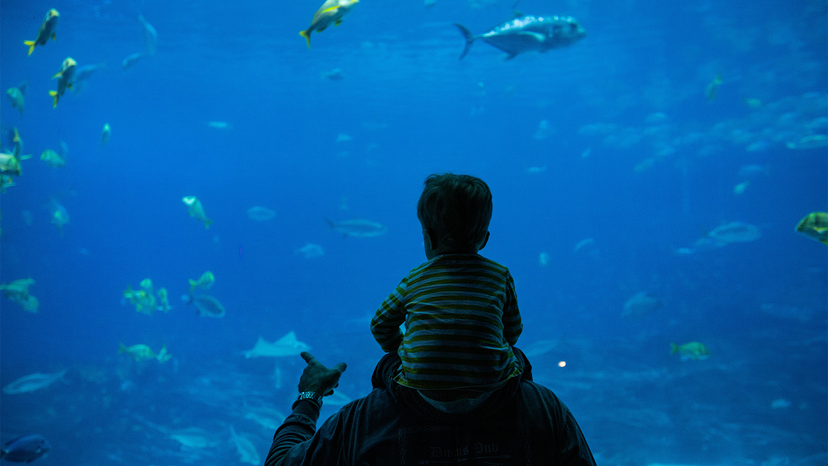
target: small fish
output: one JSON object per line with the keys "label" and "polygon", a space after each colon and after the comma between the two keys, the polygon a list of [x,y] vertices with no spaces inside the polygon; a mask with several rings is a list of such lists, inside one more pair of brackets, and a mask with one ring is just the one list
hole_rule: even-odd
{"label": "small fish", "polygon": [[61,380],[68,370],[66,368],[62,371],[48,374],[38,373],[31,374],[20,378],[7,385],[3,389],[3,393],[8,394],[18,394],[30,392],[42,389],[47,387],[56,381]]}
{"label": "small fish", "polygon": [[211,435],[201,428],[193,427],[173,431],[169,434],[170,438],[179,442],[184,447],[195,449],[199,449],[211,447],[218,444],[212,437]]}
{"label": "small fish", "polygon": [[30,278],[25,279],[21,279],[15,280],[8,284],[0,285],[0,288],[3,292],[5,297],[18,297],[28,295],[30,286],[35,284],[34,280]]}
{"label": "small fish", "polygon": [[297,340],[295,333],[292,331],[273,343],[267,342],[260,336],[256,344],[253,349],[244,352],[246,358],[265,357],[285,357],[298,355],[304,351],[308,351],[312,348],[304,343]]}
{"label": "small fish", "polygon": [[209,127],[217,129],[231,129],[232,125],[230,123],[223,121],[209,121],[207,124]]}
{"label": "small fish", "polygon": [[637,317],[649,314],[663,307],[664,307],[664,301],[655,296],[645,292],[639,292],[634,295],[625,302],[622,315],[626,317]]}
{"label": "small fish", "polygon": [[202,289],[207,290],[214,284],[215,278],[212,272],[208,271],[203,273],[201,277],[197,281],[189,278],[190,290],[191,294],[197,287]]}
{"label": "small fish", "polygon": [[138,344],[127,347],[122,342],[119,349],[118,353],[125,353],[137,361],[141,361],[145,360],[156,359],[157,355],[152,351],[148,345],[142,344]]}
{"label": "small fish", "polygon": [[101,137],[101,144],[102,146],[106,144],[109,140],[111,133],[111,128],[109,124],[105,123],[102,130]]}
{"label": "small fish", "polygon": [[348,220],[340,222],[333,222],[325,218],[325,220],[331,228],[343,234],[344,237],[376,237],[384,234],[388,231],[386,227],[378,223],[366,220],[358,219]]}
{"label": "small fish", "polygon": [[804,217],[796,226],[796,231],[806,236],[828,245],[828,213],[824,212],[812,212]]}
{"label": "small fish", "polygon": [[263,464],[256,448],[253,444],[247,437],[237,434],[233,426],[230,426],[231,434],[231,439],[236,448],[242,463],[257,465]]}
{"label": "small fish", "polygon": [[276,215],[275,211],[264,207],[259,206],[255,206],[247,209],[247,214],[250,219],[261,222],[273,219]]}
{"label": "small fish", "polygon": [[742,182],[735,185],[733,190],[735,195],[740,195],[744,193],[750,184],[750,180],[746,180]]}
{"label": "small fish", "polygon": [[161,311],[168,312],[171,308],[168,301],[168,294],[166,288],[162,288],[158,291],[157,295],[160,303],[157,309]]}
{"label": "small fish", "polygon": [[507,53],[507,60],[511,59],[521,53],[532,51],[544,53],[552,49],[569,46],[582,39],[586,36],[586,32],[574,18],[566,16],[525,16],[521,15],[492,28],[488,31],[479,35],[475,35],[462,25],[454,23],[464,37],[466,42],[460,60],[467,54],[475,40],[479,39]]}
{"label": "small fish", "polygon": [[28,55],[31,55],[37,45],[42,46],[46,44],[49,37],[54,41],[56,38],[55,30],[58,22],[59,16],[58,10],[50,9],[47,13],[42,24],[39,29],[38,34],[35,40],[28,41],[24,41],[24,44],[29,47]]}
{"label": "small fish", "polygon": [[13,107],[17,108],[21,115],[24,113],[25,105],[25,98],[26,82],[17,87],[13,87],[8,89],[6,93],[10,100]]}
{"label": "small fish", "polygon": [[138,19],[143,26],[145,43],[145,51],[147,55],[153,55],[156,53],[157,43],[157,33],[154,27],[146,21],[142,15],[139,15]]}
{"label": "small fish", "polygon": [[186,299],[187,304],[194,304],[197,309],[197,314],[201,316],[220,318],[224,316],[226,312],[225,309],[218,300],[208,295],[194,295],[184,295],[189,299]]}
{"label": "small fish", "polygon": [[717,90],[719,86],[723,81],[720,74],[718,74],[711,83],[709,83],[705,90],[705,95],[708,100],[714,100],[717,96]]}
{"label": "small fish", "polygon": [[550,260],[550,255],[546,252],[540,252],[538,262],[541,267],[545,267],[549,264]]}
{"label": "small fish", "polygon": [[13,154],[8,153],[4,152],[0,152],[0,174],[10,176],[22,176],[22,167],[20,163],[20,159]]}
{"label": "small fish", "polygon": [[58,228],[62,235],[63,232],[62,229],[65,224],[69,223],[70,220],[68,212],[66,210],[60,203],[53,199],[52,202],[52,218],[51,223],[55,224]]}
{"label": "small fish", "polygon": [[99,70],[105,70],[106,68],[105,62],[100,64],[86,65],[77,68],[74,74],[72,91],[75,93],[80,93],[93,73]]}
{"label": "small fish", "polygon": [[194,196],[186,196],[181,199],[187,205],[188,209],[189,215],[204,223],[206,229],[214,222],[207,218],[202,203]]}
{"label": "small fish", "polygon": [[714,245],[721,246],[732,243],[743,242],[749,242],[757,240],[761,237],[761,230],[756,226],[743,222],[734,221],[719,226],[710,231],[701,241],[713,241]]}
{"label": "small fish", "polygon": [[815,134],[800,138],[798,141],[789,142],[785,145],[790,149],[809,149],[822,148],[828,146],[828,136],[820,134]]}
{"label": "small fish", "polygon": [[41,435],[34,434],[19,437],[12,440],[8,441],[0,451],[0,458],[10,462],[25,463],[30,463],[44,455],[50,450],[51,446]]}
{"label": "small fish", "polygon": [[41,155],[41,159],[47,162],[51,168],[59,168],[64,167],[66,163],[65,159],[56,152],[50,149],[46,149]]}
{"label": "small fish", "polygon": [[161,363],[163,363],[172,358],[171,354],[167,352],[166,345],[162,345],[162,347],[158,354],[157,354],[155,359],[159,361]]}
{"label": "small fish", "polygon": [[124,297],[129,299],[131,304],[136,305],[136,312],[152,315],[158,307],[156,299],[152,292],[151,283],[149,287],[144,286],[147,279],[141,282],[143,290],[133,290],[129,284],[127,288],[124,292]]}
{"label": "small fish", "polygon": [[126,70],[132,67],[142,58],[147,54],[144,52],[136,52],[126,57],[122,62],[122,70]]}
{"label": "small fish", "polygon": [[321,257],[324,255],[324,250],[321,246],[316,244],[309,243],[304,246],[295,250],[293,255],[297,255],[301,254],[306,259]]}
{"label": "small fish", "polygon": [[310,26],[305,31],[300,31],[300,35],[306,39],[308,48],[310,48],[310,36],[312,32],[321,32],[331,25],[337,26],[342,22],[342,18],[352,10],[359,0],[326,0],[325,2],[314,15]]}
{"label": "small fish", "polygon": [[322,77],[330,80],[337,81],[344,79],[344,75],[340,68],[335,68],[328,71],[321,73]]}
{"label": "small fish", "polygon": [[49,95],[54,98],[53,108],[56,107],[59,99],[65,92],[67,88],[71,89],[73,86],[73,80],[76,63],[71,57],[67,57],[62,63],[60,71],[51,78],[53,79],[58,78],[58,89],[55,91],[49,91]]}
{"label": "small fish", "polygon": [[681,345],[676,345],[675,343],[671,343],[671,354],[679,353],[683,360],[691,359],[694,360],[701,360],[709,358],[711,354],[708,348],[703,344],[699,342],[691,342]]}

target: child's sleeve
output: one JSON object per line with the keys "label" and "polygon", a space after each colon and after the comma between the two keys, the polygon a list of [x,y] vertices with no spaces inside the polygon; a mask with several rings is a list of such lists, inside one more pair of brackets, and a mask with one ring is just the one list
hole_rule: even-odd
{"label": "child's sleeve", "polygon": [[380,345],[384,352],[395,352],[403,340],[403,334],[399,328],[405,319],[405,312],[403,301],[407,284],[407,277],[398,286],[383,302],[376,312],[371,322],[371,331],[375,339]]}
{"label": "child's sleeve", "polygon": [[506,281],[505,292],[505,297],[503,311],[503,333],[506,340],[511,346],[515,346],[521,333],[523,327],[518,305],[514,282],[512,276],[508,270],[505,276]]}

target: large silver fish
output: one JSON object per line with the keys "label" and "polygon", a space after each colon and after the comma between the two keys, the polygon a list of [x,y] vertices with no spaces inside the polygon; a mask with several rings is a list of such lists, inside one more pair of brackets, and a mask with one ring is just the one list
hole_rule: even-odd
{"label": "large silver fish", "polygon": [[278,357],[295,356],[304,351],[308,351],[312,348],[305,343],[297,340],[294,332],[292,331],[273,343],[269,343],[260,336],[253,349],[249,350],[244,353],[246,358],[263,357]]}
{"label": "large silver fish", "polygon": [[462,25],[455,23],[466,39],[465,47],[460,57],[461,60],[467,53],[475,40],[480,39],[507,53],[506,60],[511,59],[521,53],[532,51],[537,51],[543,53],[551,49],[568,46],[578,41],[586,36],[586,32],[574,18],[566,16],[531,16],[527,15],[514,18],[499,25],[480,35],[475,35]]}
{"label": "large silver fish", "polygon": [[387,228],[380,224],[372,221],[360,219],[355,219],[338,222],[333,222],[325,218],[325,220],[331,228],[341,233],[346,237],[374,237],[382,235],[387,232]]}
{"label": "large silver fish", "polygon": [[18,379],[5,386],[2,391],[6,394],[16,394],[25,393],[45,388],[58,380],[61,380],[68,370],[65,369],[59,372],[50,374],[36,373],[25,376]]}

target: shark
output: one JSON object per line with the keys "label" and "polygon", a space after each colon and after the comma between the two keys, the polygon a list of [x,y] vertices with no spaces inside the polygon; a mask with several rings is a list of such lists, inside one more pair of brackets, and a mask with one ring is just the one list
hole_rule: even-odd
{"label": "shark", "polygon": [[292,331],[279,339],[272,343],[266,341],[260,336],[254,348],[244,352],[245,358],[264,357],[282,357],[299,355],[302,351],[308,351],[312,348],[305,343],[297,340],[295,333]]}

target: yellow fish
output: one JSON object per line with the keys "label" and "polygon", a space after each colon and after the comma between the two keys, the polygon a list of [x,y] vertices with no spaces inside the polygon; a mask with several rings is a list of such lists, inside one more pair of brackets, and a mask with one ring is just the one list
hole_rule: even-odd
{"label": "yellow fish", "polygon": [[205,228],[209,228],[209,225],[213,223],[213,221],[207,218],[203,206],[199,200],[194,196],[186,196],[181,200],[187,205],[190,216],[195,218],[205,223]]}
{"label": "yellow fish", "polygon": [[49,37],[51,37],[53,41],[56,39],[55,29],[57,25],[59,17],[58,11],[54,9],[50,9],[47,13],[45,18],[38,32],[37,39],[29,41],[24,41],[24,44],[29,47],[28,55],[31,55],[37,45],[42,46],[46,44]]}
{"label": "yellow fish", "polygon": [[804,235],[828,245],[828,213],[824,212],[812,212],[803,218],[796,227],[796,231]]}
{"label": "yellow fish", "polygon": [[191,295],[196,287],[200,287],[206,290],[210,288],[214,282],[215,278],[212,272],[208,271],[204,273],[197,281],[189,278],[190,290]]}
{"label": "yellow fish", "polygon": [[65,92],[67,88],[71,89],[73,85],[73,79],[75,70],[77,63],[71,57],[67,57],[63,62],[58,73],[54,75],[52,79],[58,78],[58,89],[55,91],[49,91],[49,95],[54,98],[53,108],[56,107],[59,99]]}
{"label": "yellow fish", "polygon": [[127,348],[122,342],[120,345],[119,353],[126,353],[130,356],[137,361],[152,359],[156,359],[156,356],[150,348],[149,346],[142,344],[138,344],[128,347]]}
{"label": "yellow fish", "polygon": [[326,0],[325,2],[313,16],[311,24],[307,30],[300,31],[300,35],[306,39],[308,48],[310,48],[310,36],[312,32],[321,32],[331,25],[337,26],[342,22],[342,18],[358,3],[358,0]]}
{"label": "yellow fish", "polygon": [[671,350],[670,354],[679,353],[684,361],[686,359],[698,360],[707,359],[711,354],[708,348],[703,344],[699,342],[692,342],[681,345],[677,345],[671,342]]}

